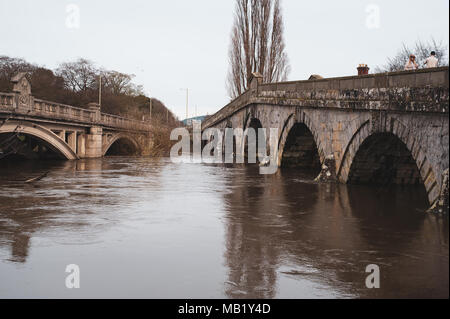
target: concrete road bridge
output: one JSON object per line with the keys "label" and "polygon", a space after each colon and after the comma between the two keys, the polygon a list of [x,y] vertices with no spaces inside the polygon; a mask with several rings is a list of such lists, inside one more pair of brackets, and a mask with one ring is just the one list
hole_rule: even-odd
{"label": "concrete road bridge", "polygon": [[431,206],[448,206],[449,132],[449,67],[433,69],[291,82],[264,84],[260,74],[254,74],[249,90],[202,123],[202,130],[214,127],[223,131],[227,128],[279,128],[277,161],[279,166],[297,166],[322,172],[322,176],[342,183],[424,185]]}
{"label": "concrete road bridge", "polygon": [[32,96],[31,87],[25,73],[20,73],[12,79],[13,85],[13,93],[0,93],[0,158],[13,153],[29,158],[49,157],[66,159],[71,160],[83,158],[100,158],[111,152],[118,155],[123,154],[132,155],[141,153],[150,146],[152,138],[151,132],[152,128],[149,123],[102,113],[98,104],[91,103],[88,109],[74,107],[38,99]]}

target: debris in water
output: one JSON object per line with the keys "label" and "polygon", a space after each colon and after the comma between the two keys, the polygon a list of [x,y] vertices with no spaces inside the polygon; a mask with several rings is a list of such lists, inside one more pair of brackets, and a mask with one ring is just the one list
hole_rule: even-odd
{"label": "debris in water", "polygon": [[44,178],[49,174],[49,171],[48,171],[43,174],[35,178],[30,179],[25,181],[25,183],[32,183],[38,181],[39,181]]}

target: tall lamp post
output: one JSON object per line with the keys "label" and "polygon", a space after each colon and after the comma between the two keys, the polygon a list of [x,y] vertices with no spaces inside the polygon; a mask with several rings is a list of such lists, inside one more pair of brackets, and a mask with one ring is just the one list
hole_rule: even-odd
{"label": "tall lamp post", "polygon": [[188,119],[188,114],[189,98],[189,88],[185,88],[183,89],[183,88],[179,90],[185,90],[186,92],[186,119]]}
{"label": "tall lamp post", "polygon": [[149,107],[150,121],[151,123],[152,119],[152,99],[150,96]]}
{"label": "tall lamp post", "polygon": [[99,103],[98,103],[101,108],[102,99],[101,101],[102,89],[102,77],[100,74],[99,79]]}

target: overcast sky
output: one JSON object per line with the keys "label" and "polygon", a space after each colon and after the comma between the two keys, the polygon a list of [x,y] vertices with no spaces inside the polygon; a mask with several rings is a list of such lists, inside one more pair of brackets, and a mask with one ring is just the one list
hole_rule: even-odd
{"label": "overcast sky", "polygon": [[[84,57],[106,68],[136,75],[135,82],[143,85],[147,93],[160,99],[181,118],[185,118],[185,93],[179,88],[190,88],[190,117],[198,106],[198,114],[214,113],[229,101],[225,87],[225,82],[228,66],[228,50],[230,30],[233,20],[234,0],[124,0],[0,0],[0,55],[23,58],[31,62],[54,69],[59,63]],[[387,57],[394,54],[403,43],[412,44],[418,39],[429,40],[432,36],[448,45],[449,31],[449,0],[422,1],[412,0],[314,0],[283,0],[286,46],[292,69],[289,80],[307,79],[312,73],[328,77],[354,75],[358,63],[367,63],[372,68],[385,62]],[[73,18],[74,11],[70,4],[76,4],[80,13],[79,26]],[[379,25],[375,16],[379,9]]]}

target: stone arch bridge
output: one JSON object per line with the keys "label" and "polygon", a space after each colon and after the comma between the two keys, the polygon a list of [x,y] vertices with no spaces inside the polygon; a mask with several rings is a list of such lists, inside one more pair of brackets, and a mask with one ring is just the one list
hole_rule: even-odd
{"label": "stone arch bridge", "polygon": [[278,166],[299,166],[319,171],[325,169],[328,177],[343,183],[354,183],[383,184],[387,183],[424,185],[430,204],[448,205],[449,131],[449,67],[424,70],[291,82],[264,84],[260,75],[254,73],[249,90],[202,123],[202,130],[214,127],[223,130],[227,128],[278,128],[279,150],[277,156]]}
{"label": "stone arch bridge", "polygon": [[137,121],[100,112],[100,106],[94,103],[90,104],[88,109],[79,108],[38,99],[34,98],[31,93],[31,86],[24,73],[20,73],[11,80],[14,86],[13,93],[0,93],[0,158],[13,154],[19,154],[27,158],[52,157],[72,160],[84,158],[100,158],[110,152],[119,155],[132,155],[143,154],[151,147],[152,139],[152,126],[147,122]]}

